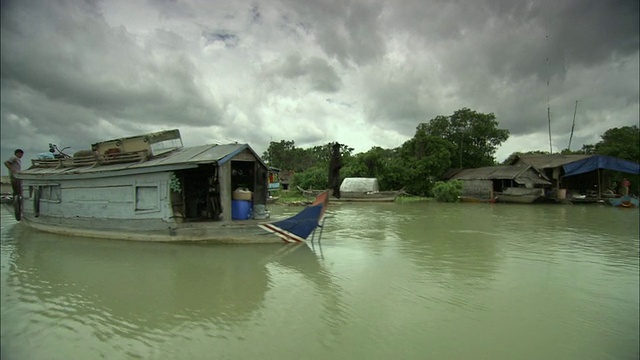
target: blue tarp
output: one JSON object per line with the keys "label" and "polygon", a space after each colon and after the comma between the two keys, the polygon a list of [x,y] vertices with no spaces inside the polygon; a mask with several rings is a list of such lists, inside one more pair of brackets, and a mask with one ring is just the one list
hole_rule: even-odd
{"label": "blue tarp", "polygon": [[640,174],[640,164],[625,160],[613,157],[600,155],[595,155],[590,157],[563,165],[563,168],[565,172],[564,177],[569,176],[576,175],[592,171],[598,169],[604,169],[618,171],[633,174]]}

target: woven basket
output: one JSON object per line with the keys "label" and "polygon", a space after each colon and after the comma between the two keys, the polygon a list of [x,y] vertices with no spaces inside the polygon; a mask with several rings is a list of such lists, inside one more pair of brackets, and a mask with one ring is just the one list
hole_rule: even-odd
{"label": "woven basket", "polygon": [[240,200],[251,201],[252,197],[252,192],[246,189],[236,189],[233,193],[233,197],[232,195],[233,200]]}

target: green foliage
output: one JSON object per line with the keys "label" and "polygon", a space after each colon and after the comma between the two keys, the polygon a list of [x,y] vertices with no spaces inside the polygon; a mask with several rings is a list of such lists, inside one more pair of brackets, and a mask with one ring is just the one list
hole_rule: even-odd
{"label": "green foliage", "polygon": [[296,190],[278,191],[273,192],[273,196],[279,198],[277,203],[282,203],[299,202],[308,201],[307,197],[303,196],[302,192]]}
{"label": "green foliage", "polygon": [[293,178],[292,182],[294,187],[299,187],[303,189],[325,189],[329,188],[327,171],[326,167],[319,167],[315,166],[317,167],[312,167],[303,172],[296,173]]}
{"label": "green foliage", "polygon": [[[311,166],[316,166],[327,167],[330,161],[333,143],[328,143],[321,146],[315,146],[311,148],[305,150],[307,159],[310,159],[312,163]],[[348,145],[340,144],[340,152],[342,158],[349,157],[354,149],[347,146]]]}
{"label": "green foliage", "polygon": [[[294,141],[281,140],[279,143],[275,142],[271,142],[267,150],[263,153],[262,158],[265,162],[271,166],[285,170],[292,170],[296,172],[302,172],[309,168],[316,166],[327,167],[329,163],[332,143],[328,143],[321,146],[317,146],[307,149],[297,148]],[[341,154],[346,157],[350,156],[354,149],[342,144],[341,145]]]}
{"label": "green foliage", "polygon": [[[574,150],[564,149],[559,153],[564,154],[605,155],[636,162],[640,162],[640,131],[637,125],[632,126],[627,126],[619,128],[613,128],[608,130],[601,136],[602,140],[595,144],[584,144],[580,150]],[[509,164],[517,156],[525,154],[549,154],[549,151],[530,151],[526,152],[513,152],[502,164]]]}
{"label": "green foliage", "polygon": [[591,144],[586,144],[584,145],[583,146],[581,150],[583,154],[595,154],[596,152],[595,145]]}
{"label": "green foliage", "polygon": [[608,130],[601,136],[602,140],[595,145],[595,152],[598,154],[611,156],[635,162],[640,162],[640,132],[638,126],[634,125],[635,126],[627,126],[619,128],[613,128]]}
{"label": "green foliage", "polygon": [[497,120],[493,113],[487,114],[478,113],[467,108],[463,108],[450,116],[438,116],[429,122],[418,125],[417,132],[423,132],[427,135],[441,138],[452,144],[455,150],[450,155],[450,165],[462,168],[472,168],[495,165],[494,155],[497,149],[509,136],[509,131],[505,129],[499,129]]}
{"label": "green foliage", "polygon": [[263,154],[262,159],[271,166],[285,170],[301,171],[296,157],[299,156],[299,152],[295,145],[295,141],[288,141],[282,140],[278,143],[271,141],[267,150]]}
{"label": "green foliage", "polygon": [[439,177],[443,174],[450,168],[451,155],[454,149],[452,144],[441,138],[429,135],[422,130],[418,129],[414,137],[406,142],[400,147],[399,151],[402,167],[403,169],[396,168],[402,176],[402,181],[407,192],[417,195],[426,196],[430,194],[433,184],[433,179]]}
{"label": "green foliage", "polygon": [[180,180],[176,175],[177,174],[173,173],[172,172],[169,184],[169,188],[174,192],[179,193],[182,191],[182,188]]}
{"label": "green foliage", "polygon": [[400,196],[394,201],[397,203],[412,203],[419,202],[430,201],[433,199],[428,197],[410,196]]}
{"label": "green foliage", "polygon": [[435,199],[440,202],[457,202],[461,193],[462,189],[462,181],[458,180],[454,180],[446,182],[440,181],[436,182],[433,188],[433,194]]}
{"label": "green foliage", "polygon": [[[376,146],[366,152],[353,155],[353,149],[341,143],[342,166],[340,173],[341,180],[347,177],[373,177],[378,179],[381,191],[402,189],[411,194],[421,196],[430,196],[436,181],[451,167],[463,166],[468,168],[493,165],[495,151],[509,136],[508,130],[498,129],[498,124],[494,114],[483,114],[464,108],[449,116],[438,116],[427,123],[418,124],[414,137],[395,149],[385,149]],[[293,187],[298,186],[304,189],[324,189],[328,187],[328,170],[332,143],[307,149],[296,148],[294,141],[272,142],[262,158],[270,165],[285,170],[293,170],[296,174],[292,180]]]}
{"label": "green foliage", "polygon": [[395,150],[384,149],[380,147],[373,147],[367,152],[358,154],[352,157],[348,157],[344,162],[344,166],[341,170],[341,178],[352,177],[362,177],[377,178],[381,191],[396,189],[401,185],[397,178],[397,174],[391,169],[397,167],[399,159]]}
{"label": "green foliage", "polygon": [[[626,126],[619,128],[613,128],[608,130],[601,136],[602,140],[594,145],[590,145],[594,148],[594,153],[601,155],[605,155],[635,162],[640,162],[640,132],[638,126],[634,125],[632,126]],[[610,182],[619,184],[624,178],[628,178],[632,184],[631,192],[637,194],[640,190],[640,176],[632,174],[624,174],[619,172],[610,174]]]}

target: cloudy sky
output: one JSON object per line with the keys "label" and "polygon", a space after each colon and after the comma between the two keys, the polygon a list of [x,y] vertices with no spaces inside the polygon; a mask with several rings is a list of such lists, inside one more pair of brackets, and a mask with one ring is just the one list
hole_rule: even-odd
{"label": "cloudy sky", "polygon": [[96,141],[174,128],[180,129],[185,146],[238,141],[248,143],[261,155],[271,141],[292,140],[302,148],[338,141],[364,153],[372,147],[395,148],[413,136],[417,125],[465,107],[484,113],[495,113],[500,126],[510,131],[511,137],[496,154],[499,161],[515,151],[549,150],[548,106],[550,110],[553,151],[568,147],[576,99],[578,103],[571,149],[595,143],[608,128],[639,124],[639,2],[635,0],[606,1],[596,0],[462,0],[264,0],[260,1],[166,0],[1,0],[1,144],[3,160],[9,157],[17,146],[25,149],[27,159],[48,149],[48,143],[71,147],[70,152],[87,149]]}

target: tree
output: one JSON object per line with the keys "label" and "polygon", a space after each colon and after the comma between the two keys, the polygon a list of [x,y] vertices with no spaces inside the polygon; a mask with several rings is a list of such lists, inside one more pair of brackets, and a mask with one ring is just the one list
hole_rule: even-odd
{"label": "tree", "polygon": [[[328,167],[330,157],[332,148],[332,142],[321,146],[316,146],[306,149],[296,147],[294,141],[281,140],[280,142],[270,142],[268,149],[262,154],[262,159],[271,166],[278,168],[299,172],[315,166]],[[341,143],[340,147],[341,157],[349,157],[354,149]]]}
{"label": "tree", "polygon": [[403,166],[403,181],[408,192],[418,195],[429,196],[431,191],[434,181],[445,173],[451,166],[451,155],[454,151],[454,145],[442,138],[428,134],[418,126],[415,137],[402,144],[399,151]]}
{"label": "tree", "polygon": [[619,128],[613,128],[608,130],[601,136],[602,140],[595,145],[595,152],[598,154],[611,156],[635,162],[640,162],[640,132],[638,126],[634,125],[632,126],[626,126]]}
{"label": "tree", "polygon": [[463,168],[470,168],[495,165],[494,155],[498,147],[509,138],[509,131],[505,129],[499,129],[494,113],[486,114],[479,113],[466,108],[455,111],[452,116],[438,116],[427,123],[419,124],[417,129],[428,135],[440,138],[451,143],[455,149],[450,156],[451,166],[457,166]]}
{"label": "tree", "polygon": [[[330,161],[333,150],[334,143],[328,143],[321,146],[315,146],[305,150],[305,158],[308,159],[311,164],[306,165],[313,166],[328,166]],[[339,150],[341,158],[349,157],[354,150],[355,149],[343,144],[339,144]]]}
{"label": "tree", "polygon": [[293,178],[293,185],[300,188],[305,189],[327,189],[329,186],[326,168],[316,166],[306,169],[302,172],[296,173]]}
{"label": "tree", "polygon": [[592,155],[590,154],[595,154],[595,145],[591,144],[584,144],[581,149],[582,153]]}
{"label": "tree", "polygon": [[391,169],[392,165],[398,162],[398,158],[395,151],[375,146],[365,153],[360,153],[348,158],[344,161],[344,165],[341,171],[342,177],[366,177],[377,178],[380,186],[381,190],[392,190],[397,182],[393,181],[395,175]]}
{"label": "tree", "polygon": [[281,140],[279,143],[271,141],[268,149],[264,152],[262,157],[265,162],[274,167],[284,169],[297,171],[298,169],[296,165],[296,149],[294,141]]}

